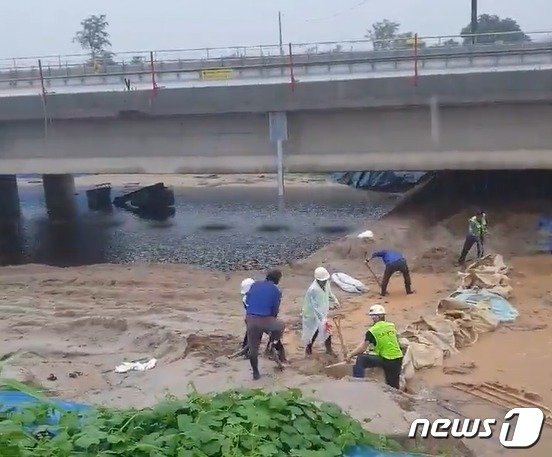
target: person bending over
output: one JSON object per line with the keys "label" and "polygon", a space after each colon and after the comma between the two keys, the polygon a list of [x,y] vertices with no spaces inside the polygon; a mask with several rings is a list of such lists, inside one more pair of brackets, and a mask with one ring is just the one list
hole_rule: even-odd
{"label": "person bending over", "polygon": [[[373,321],[373,325],[369,327],[365,335],[364,340],[347,358],[348,363],[356,356],[356,360],[353,370],[353,376],[359,378],[363,378],[365,369],[373,367],[379,367],[383,369],[385,376],[386,382],[389,386],[399,389],[400,383],[400,376],[402,368],[403,354],[398,341],[396,328],[393,323],[386,321],[386,312],[383,306],[379,305],[373,305],[368,312]],[[373,347],[373,353],[365,354],[370,343]]]}
{"label": "person bending over", "polygon": [[269,344],[274,348],[278,355],[280,362],[285,363],[286,361],[285,351],[281,341],[285,327],[284,323],[278,319],[279,309],[282,295],[278,285],[283,274],[278,270],[272,270],[267,275],[265,281],[258,281],[252,284],[246,295],[246,317],[247,337],[249,349],[249,358],[253,374],[253,379],[257,380],[261,377],[258,368],[258,356],[259,348],[263,334],[266,333],[270,336]]}

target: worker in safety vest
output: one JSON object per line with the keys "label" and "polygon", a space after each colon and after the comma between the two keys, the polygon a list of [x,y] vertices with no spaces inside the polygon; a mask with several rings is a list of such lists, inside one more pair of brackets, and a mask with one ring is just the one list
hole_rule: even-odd
{"label": "worker in safety vest", "polygon": [[477,250],[477,258],[481,258],[484,254],[484,241],[487,230],[486,214],[482,211],[478,211],[476,215],[470,218],[468,222],[468,231],[459,259],[459,263],[462,264],[465,262],[467,255],[475,243]]}
{"label": "worker in safety vest", "polygon": [[[353,370],[353,376],[359,378],[364,377],[364,369],[378,366],[384,370],[386,382],[389,386],[399,389],[400,377],[402,368],[403,354],[398,341],[397,332],[394,324],[390,322],[386,321],[386,312],[383,306],[375,304],[371,307],[368,314],[370,315],[373,321],[373,325],[367,330],[363,341],[352,353],[348,355],[347,360],[349,362],[356,356],[356,360]],[[373,347],[373,353],[365,354],[370,343]]]}

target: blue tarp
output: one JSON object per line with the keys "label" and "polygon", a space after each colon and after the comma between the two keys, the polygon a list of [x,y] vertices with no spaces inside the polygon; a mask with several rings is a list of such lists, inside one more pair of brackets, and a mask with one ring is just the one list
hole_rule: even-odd
{"label": "blue tarp", "polygon": [[537,226],[537,230],[541,233],[541,238],[539,241],[539,250],[543,252],[548,252],[552,254],[552,217],[545,216],[541,216],[539,220]]}
{"label": "blue tarp", "polygon": [[[26,405],[38,404],[41,401],[30,395],[17,391],[0,391],[0,412],[5,412],[11,410],[17,410]],[[81,413],[91,409],[88,405],[54,399],[52,402],[58,410],[54,410],[50,411],[50,419],[51,425],[55,425],[58,423],[60,416],[60,411],[73,411]]]}
{"label": "blue tarp", "polygon": [[[26,405],[38,404],[39,400],[27,394],[16,391],[0,391],[0,412],[5,412],[11,410],[17,410]],[[54,425],[58,423],[60,415],[60,411],[73,411],[83,413],[90,410],[90,406],[82,404],[55,399],[51,400],[59,411],[52,411],[51,414],[51,424]],[[385,452],[380,451],[370,448],[365,448],[357,447],[347,453],[347,457],[416,457],[412,454]]]}
{"label": "blue tarp", "polygon": [[514,307],[503,297],[499,295],[483,289],[481,290],[473,290],[468,289],[464,290],[459,290],[450,295],[450,297],[467,303],[476,303],[482,300],[489,300],[491,310],[498,318],[500,322],[513,322],[519,315],[518,310]]}
{"label": "blue tarp", "polygon": [[413,454],[407,453],[400,453],[380,451],[374,449],[358,447],[347,453],[347,457],[417,457]]}
{"label": "blue tarp", "polygon": [[333,176],[338,182],[357,188],[366,189],[384,192],[403,192],[417,185],[427,174],[426,172],[396,171],[365,171],[363,172],[346,172],[334,173]]}

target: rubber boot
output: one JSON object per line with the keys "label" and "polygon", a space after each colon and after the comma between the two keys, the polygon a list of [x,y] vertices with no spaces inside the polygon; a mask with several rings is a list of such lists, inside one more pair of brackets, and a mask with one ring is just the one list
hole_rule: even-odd
{"label": "rubber boot", "polygon": [[273,343],[270,339],[267,343],[264,354],[268,357],[271,355],[273,346]]}
{"label": "rubber boot", "polygon": [[326,354],[329,355],[335,356],[336,355],[332,347],[332,339],[331,334],[325,341]]}
{"label": "rubber boot", "polygon": [[284,347],[280,340],[274,343],[274,347],[276,350],[277,351],[279,360],[283,363],[287,363],[287,360]]}
{"label": "rubber boot", "polygon": [[258,357],[256,356],[249,358],[251,367],[252,367],[253,377],[254,380],[257,380],[261,378],[258,368]]}

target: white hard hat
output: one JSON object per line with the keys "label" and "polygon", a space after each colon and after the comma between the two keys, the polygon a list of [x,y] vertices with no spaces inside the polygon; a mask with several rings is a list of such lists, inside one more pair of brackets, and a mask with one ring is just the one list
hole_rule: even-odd
{"label": "white hard hat", "polygon": [[244,295],[248,293],[250,288],[255,281],[254,279],[250,278],[246,278],[241,282],[240,291],[241,289],[241,294]]}
{"label": "white hard hat", "polygon": [[330,277],[330,275],[328,271],[323,267],[319,267],[315,269],[314,276],[315,279],[321,281],[327,281]]}
{"label": "white hard hat", "polygon": [[372,306],[371,306],[368,313],[370,316],[385,315],[386,313],[385,309],[382,305],[376,304]]}
{"label": "white hard hat", "polygon": [[373,231],[367,230],[358,235],[357,237],[363,239],[373,239],[374,237]]}

